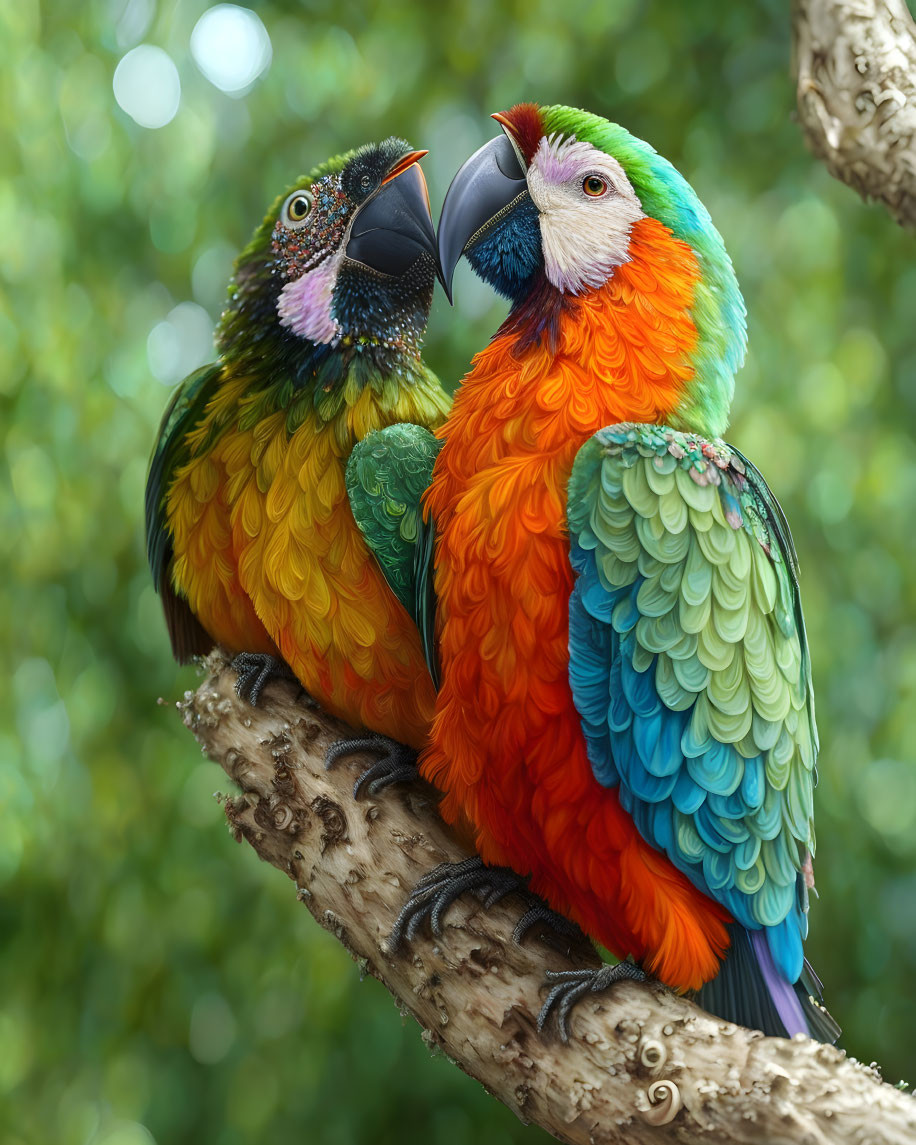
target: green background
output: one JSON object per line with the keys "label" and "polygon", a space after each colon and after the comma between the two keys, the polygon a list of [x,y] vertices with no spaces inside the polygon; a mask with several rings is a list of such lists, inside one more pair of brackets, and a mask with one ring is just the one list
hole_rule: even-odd
{"label": "green background", "polygon": [[[430,1059],[416,1029],[294,901],[290,883],[231,841],[211,792],[226,782],[183,729],[172,704],[197,677],[174,666],[144,559],[141,508],[148,452],[175,373],[197,364],[221,305],[232,257],[282,186],[325,156],[394,131],[432,152],[424,162],[435,206],[460,162],[495,131],[485,114],[524,98],[580,104],[620,121],[675,162],[700,191],[728,245],[748,302],[751,340],[728,435],[766,474],[791,519],[800,555],[822,737],[817,813],[820,842],[809,951],[852,1053],[912,1082],[916,1016],[916,580],[913,574],[916,483],[916,245],[879,208],[866,206],[808,155],[792,116],[788,19],[780,0],[724,5],[718,0],[562,0],[275,4],[257,7],[274,47],[271,68],[237,99],[211,85],[189,55],[189,37],[205,3],[126,0],[3,4],[0,8],[0,395],[5,446],[0,501],[6,683],[0,695],[0,1139],[8,1145],[237,1145],[265,1140],[452,1145],[543,1141],[443,1059]],[[139,128],[114,102],[111,77],[120,57],[142,40],[167,50],[181,73],[181,109],[161,130]],[[427,359],[451,385],[495,327],[502,310],[463,267],[454,311],[436,298]]]}

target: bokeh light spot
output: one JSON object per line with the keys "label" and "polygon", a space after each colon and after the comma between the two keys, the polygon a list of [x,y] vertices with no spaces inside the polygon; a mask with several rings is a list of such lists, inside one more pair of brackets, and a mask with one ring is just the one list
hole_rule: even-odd
{"label": "bokeh light spot", "polygon": [[122,0],[111,7],[111,16],[117,20],[116,37],[118,47],[123,49],[139,42],[145,35],[152,21],[155,12],[153,0]]}
{"label": "bokeh light spot", "polygon": [[874,762],[866,769],[860,780],[861,806],[864,817],[882,837],[897,836],[912,841],[912,832],[916,822],[916,767],[911,763],[889,759],[882,759]]}
{"label": "bokeh light spot", "polygon": [[213,357],[212,322],[207,310],[193,302],[183,302],[171,310],[166,318],[153,327],[147,339],[147,353],[150,370],[159,381],[166,385],[173,385]]}
{"label": "bokeh light spot", "polygon": [[226,304],[227,296],[227,284],[232,274],[233,265],[237,252],[236,248],[225,242],[219,242],[209,247],[196,258],[191,273],[192,290],[196,301],[211,312],[218,314]]}
{"label": "bokeh light spot", "polygon": [[265,26],[257,15],[249,9],[230,4],[221,4],[207,10],[199,19],[193,30],[190,41],[191,53],[199,69],[212,84],[223,91],[232,94],[244,92],[269,66],[272,56],[271,42]]}
{"label": "bokeh light spot", "polygon": [[5,1050],[0,1059],[0,1088],[7,1092],[13,1089],[27,1073],[32,1061],[33,1051],[28,1034],[28,1027],[25,1021],[16,1017],[12,1012],[0,1013],[0,1039]]}
{"label": "bokeh light spot", "polygon": [[136,1122],[123,1121],[116,1124],[106,1132],[95,1138],[99,1145],[156,1145],[155,1138],[143,1124]]}
{"label": "bokeh light spot", "polygon": [[177,68],[169,55],[163,49],[150,45],[141,45],[129,51],[120,61],[113,76],[113,90],[118,105],[140,126],[153,129],[165,126],[176,116],[180,102],[181,88]]}
{"label": "bokeh light spot", "polygon": [[207,993],[200,996],[194,1004],[191,1015],[188,1041],[191,1054],[195,1060],[203,1064],[214,1064],[220,1061],[227,1055],[236,1039],[237,1031],[237,1024],[233,1014],[227,1003],[221,995],[214,993]]}

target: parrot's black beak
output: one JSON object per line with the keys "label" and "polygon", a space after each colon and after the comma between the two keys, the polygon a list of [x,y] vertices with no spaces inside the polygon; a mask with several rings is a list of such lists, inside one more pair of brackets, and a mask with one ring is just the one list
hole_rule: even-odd
{"label": "parrot's black beak", "polygon": [[496,223],[528,195],[526,174],[513,145],[505,135],[500,135],[483,146],[466,161],[456,174],[445,197],[438,228],[439,276],[448,298],[452,301],[451,287],[455,268],[462,254]]}
{"label": "parrot's black beak", "polygon": [[422,251],[436,259],[436,235],[431,215],[427,184],[418,163],[427,151],[411,151],[401,157],[384,178],[378,192],[356,211],[346,248],[347,258],[386,275],[397,277],[408,271]]}

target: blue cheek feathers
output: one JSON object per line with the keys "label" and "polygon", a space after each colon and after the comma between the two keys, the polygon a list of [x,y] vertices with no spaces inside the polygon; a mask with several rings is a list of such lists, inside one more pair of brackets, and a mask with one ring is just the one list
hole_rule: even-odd
{"label": "blue cheek feathers", "polygon": [[530,198],[526,198],[465,254],[475,273],[503,296],[515,303],[526,295],[533,275],[543,264],[538,210]]}

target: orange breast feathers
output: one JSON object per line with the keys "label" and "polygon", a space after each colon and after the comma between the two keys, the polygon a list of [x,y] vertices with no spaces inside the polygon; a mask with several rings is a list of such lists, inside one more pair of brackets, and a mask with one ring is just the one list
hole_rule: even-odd
{"label": "orange breast feathers", "polygon": [[700,893],[668,860],[642,840],[613,790],[599,786],[592,773],[568,680],[568,604],[573,582],[565,524],[566,488],[576,452],[589,436],[603,426],[619,421],[662,422],[671,414],[693,373],[690,358],[698,337],[688,312],[698,274],[692,253],[652,219],[633,228],[633,261],[618,268],[610,283],[568,305],[558,318],[553,352],[545,339],[527,345],[525,328],[511,318],[475,363],[456,396],[427,500],[437,528],[436,585],[442,679],[429,747],[422,758],[423,775],[446,793],[442,808],[445,818],[472,822],[484,860],[530,874],[532,887],[618,956],[633,955],[662,980],[678,988],[695,988],[715,973],[727,943],[727,912]]}
{"label": "orange breast feathers", "polygon": [[180,469],[169,491],[167,508],[174,544],[173,580],[209,633],[232,652],[278,650],[306,689],[327,710],[350,723],[370,728],[419,748],[425,741],[434,706],[434,692],[415,625],[389,588],[365,544],[350,511],[343,470],[354,439],[351,433],[307,419],[289,436],[285,409],[262,417],[253,427],[225,429],[214,445]]}

